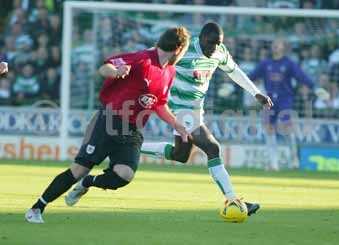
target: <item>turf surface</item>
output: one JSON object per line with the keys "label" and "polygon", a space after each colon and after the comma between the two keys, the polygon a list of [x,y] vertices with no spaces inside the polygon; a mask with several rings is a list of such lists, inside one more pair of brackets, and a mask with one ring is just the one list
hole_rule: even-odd
{"label": "turf surface", "polygon": [[[213,183],[204,167],[186,166],[169,166],[141,165],[133,183],[115,192],[93,189],[73,208],[66,207],[61,197],[48,207],[44,216],[46,224],[40,225],[32,225],[24,221],[24,213],[31,205],[54,176],[67,167],[66,163],[54,163],[48,162],[40,163],[9,161],[0,161],[0,245],[44,245],[65,244],[69,245],[128,244],[184,244],[204,245],[225,244],[233,245],[242,244],[261,245],[268,244],[273,245],[284,244],[308,245],[313,244],[330,245],[337,244],[339,236],[339,175],[334,173],[286,172],[272,173],[255,170],[231,170],[236,191],[247,200],[261,202],[262,208],[259,213],[251,217],[243,224],[224,223],[218,215],[218,210],[222,205],[222,197]],[[102,171],[97,168],[96,173]]]}

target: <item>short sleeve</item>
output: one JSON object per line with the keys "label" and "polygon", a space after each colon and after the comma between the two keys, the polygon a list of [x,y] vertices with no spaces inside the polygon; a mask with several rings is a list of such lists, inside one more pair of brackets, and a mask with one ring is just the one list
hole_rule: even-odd
{"label": "short sleeve", "polygon": [[219,53],[219,57],[220,61],[218,67],[227,73],[229,73],[233,72],[236,66],[236,64],[233,59],[231,55],[227,49],[222,43],[218,48]]}

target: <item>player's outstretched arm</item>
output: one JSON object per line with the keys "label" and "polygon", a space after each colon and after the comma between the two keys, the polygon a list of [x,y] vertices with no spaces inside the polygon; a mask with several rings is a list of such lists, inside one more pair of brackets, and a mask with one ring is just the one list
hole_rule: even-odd
{"label": "player's outstretched arm", "polygon": [[226,74],[236,83],[248,92],[253,96],[254,96],[261,93],[259,89],[256,86],[248,77],[239,67],[238,65],[235,65],[235,67],[232,72]]}
{"label": "player's outstretched arm", "polygon": [[315,85],[311,78],[303,71],[299,65],[291,61],[292,71],[293,76],[298,82],[303,84],[310,88],[313,91],[314,95],[318,97],[322,100],[328,100],[330,99],[330,95],[328,91],[326,89],[319,87],[315,86]]}
{"label": "player's outstretched arm", "polygon": [[159,105],[156,109],[155,111],[159,117],[160,118],[164,121],[170,125],[179,133],[182,138],[182,139],[184,142],[188,142],[189,133],[186,130],[184,126],[179,123],[176,119],[175,115],[172,113],[167,104],[163,105]]}
{"label": "player's outstretched arm", "polygon": [[230,73],[228,73],[229,77],[236,83],[248,92],[257,99],[259,103],[260,103],[270,109],[273,105],[273,103],[269,97],[263,94],[241,69],[236,64],[234,70]]}
{"label": "player's outstretched arm", "polygon": [[273,102],[272,101],[268,96],[264,95],[240,68],[236,65],[235,66],[234,70],[230,73],[228,73],[229,77],[240,86],[255,97],[259,103],[269,109],[273,106]]}
{"label": "player's outstretched arm", "polygon": [[3,74],[8,72],[8,64],[5,62],[1,62],[0,65],[0,74]]}
{"label": "player's outstretched arm", "polygon": [[304,72],[298,64],[291,60],[290,61],[292,73],[292,76],[300,83],[305,85],[311,89],[313,90],[315,85],[311,78]]}
{"label": "player's outstretched arm", "polygon": [[114,78],[112,79],[119,78],[125,78],[129,74],[131,67],[130,65],[122,65],[117,67],[111,64],[108,63],[103,65],[99,68],[99,71],[100,75],[106,78]]}

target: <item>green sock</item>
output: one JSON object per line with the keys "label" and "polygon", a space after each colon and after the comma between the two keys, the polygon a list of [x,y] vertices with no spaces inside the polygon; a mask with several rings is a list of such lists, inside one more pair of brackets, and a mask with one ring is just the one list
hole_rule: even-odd
{"label": "green sock", "polygon": [[160,158],[164,158],[168,160],[172,160],[172,152],[173,146],[170,144],[166,142],[147,142],[142,144],[141,153],[152,156]]}

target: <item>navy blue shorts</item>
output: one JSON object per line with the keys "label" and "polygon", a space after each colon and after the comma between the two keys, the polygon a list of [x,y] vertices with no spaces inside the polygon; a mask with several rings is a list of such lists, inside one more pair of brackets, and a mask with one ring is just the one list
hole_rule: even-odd
{"label": "navy blue shorts", "polygon": [[287,124],[290,123],[293,116],[295,112],[294,113],[293,106],[293,101],[290,99],[283,99],[279,98],[281,99],[274,101],[273,99],[274,106],[269,110],[265,111],[264,116],[264,123],[266,124],[270,123],[268,124],[275,126],[279,123]]}

